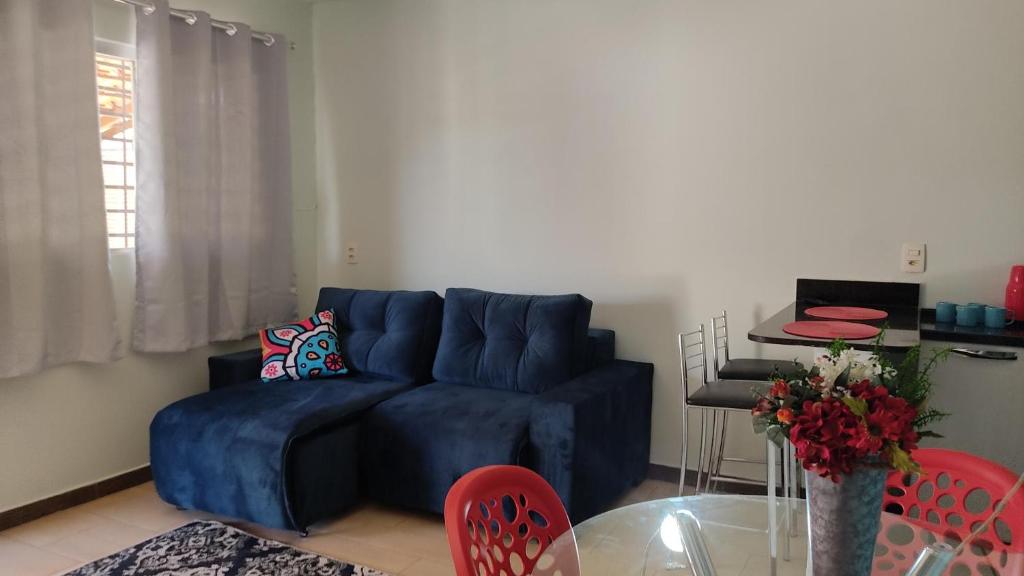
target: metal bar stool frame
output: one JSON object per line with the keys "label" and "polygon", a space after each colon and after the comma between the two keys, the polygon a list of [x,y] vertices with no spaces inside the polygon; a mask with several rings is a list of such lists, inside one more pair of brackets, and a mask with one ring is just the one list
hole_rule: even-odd
{"label": "metal bar stool frame", "polygon": [[[729,412],[750,412],[745,409],[690,405],[690,372],[698,372],[701,387],[709,385],[706,357],[705,328],[703,322],[696,330],[677,334],[677,340],[680,362],[681,385],[683,398],[682,423],[683,431],[679,487],[678,492],[681,497],[686,485],[686,475],[689,446],[688,412],[692,408],[701,409],[701,422],[700,445],[695,492],[701,493],[702,480],[705,489],[713,482],[716,488],[719,479],[754,485],[763,485],[759,482],[748,479],[721,475],[720,469],[722,461],[733,461],[766,465],[766,480],[764,484],[769,497],[769,550],[771,574],[775,575],[778,550],[777,534],[773,528],[776,524],[776,497],[779,475],[775,468],[779,465],[775,444],[766,439],[766,461],[724,457],[725,426]],[[793,481],[797,475],[796,459],[791,445],[787,441],[782,450],[781,470],[783,494],[787,499],[784,515],[783,559],[788,560],[790,556],[790,535],[795,535],[796,523],[792,521],[792,499],[798,495],[798,483]],[[715,456],[715,430],[718,419],[718,411],[722,413],[722,430],[718,444],[718,457]],[[708,438],[707,414],[708,410],[712,412],[711,435],[710,442]],[[707,466],[708,474],[706,480],[703,473],[706,449],[709,443]],[[712,335],[717,344],[717,334]]]}

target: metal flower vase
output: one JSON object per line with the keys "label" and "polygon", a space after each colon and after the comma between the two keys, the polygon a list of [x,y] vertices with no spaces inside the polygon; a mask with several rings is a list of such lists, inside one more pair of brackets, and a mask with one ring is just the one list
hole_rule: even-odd
{"label": "metal flower vase", "polygon": [[887,470],[880,467],[859,467],[852,473],[841,477],[838,483],[812,472],[806,472],[809,506],[809,527],[811,539],[811,559],[814,576],[870,576],[877,534],[880,528],[881,513]]}

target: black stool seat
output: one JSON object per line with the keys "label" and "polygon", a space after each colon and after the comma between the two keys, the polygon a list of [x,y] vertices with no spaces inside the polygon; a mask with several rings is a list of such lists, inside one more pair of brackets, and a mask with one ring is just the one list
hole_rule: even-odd
{"label": "black stool seat", "polygon": [[784,376],[793,376],[804,368],[799,362],[768,359],[738,358],[726,361],[718,370],[718,380],[769,380],[774,372],[778,371]]}
{"label": "black stool seat", "polygon": [[720,380],[707,383],[689,397],[689,405],[698,407],[726,409],[749,410],[754,408],[757,400],[757,393],[766,393],[770,384],[765,380]]}

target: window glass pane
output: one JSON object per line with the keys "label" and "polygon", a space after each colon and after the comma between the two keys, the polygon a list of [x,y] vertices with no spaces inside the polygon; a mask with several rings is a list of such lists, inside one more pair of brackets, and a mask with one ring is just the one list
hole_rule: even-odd
{"label": "window glass pane", "polygon": [[126,209],[125,202],[125,191],[118,189],[108,189],[105,190],[105,202],[107,211],[116,210],[122,210]]}
{"label": "window glass pane", "polygon": [[115,212],[107,211],[107,224],[108,234],[126,234],[126,229],[125,225],[126,221],[125,212]]}
{"label": "window glass pane", "polygon": [[125,169],[123,165],[117,164],[103,164],[103,172],[104,184],[107,186],[125,186]]}
{"label": "window glass pane", "polygon": [[126,147],[124,142],[104,139],[101,143],[102,160],[105,162],[124,162],[128,159],[125,158]]}
{"label": "window glass pane", "polygon": [[109,248],[134,248],[135,206],[135,186],[133,108],[132,94],[134,75],[134,62],[129,59],[97,54],[96,59],[97,102],[100,124],[102,167],[105,186],[105,202],[107,214]]}

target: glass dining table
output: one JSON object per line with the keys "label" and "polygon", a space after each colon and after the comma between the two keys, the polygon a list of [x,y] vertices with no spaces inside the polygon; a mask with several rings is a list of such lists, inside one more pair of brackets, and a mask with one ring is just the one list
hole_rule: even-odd
{"label": "glass dining table", "polygon": [[[578,553],[580,576],[688,576],[698,574],[690,565],[680,516],[694,521],[691,526],[699,526],[699,537],[706,545],[709,560],[716,576],[765,576],[770,574],[768,497],[734,495],[700,495],[643,502],[612,510],[584,521],[557,539],[543,554],[537,567],[564,567],[560,570],[535,570],[536,573],[559,573],[568,576],[575,571],[563,568],[572,564],[572,555]],[[878,536],[872,575],[904,575],[923,548],[935,542],[956,543],[901,516],[882,512],[881,528]],[[792,521],[787,539],[782,521],[776,528],[781,543],[776,573],[783,576],[802,576],[809,573],[805,500],[778,498],[777,505],[783,513],[788,505]],[[957,575],[984,574],[1003,576],[1024,576],[1024,554],[999,554],[983,549],[971,549],[955,559],[945,574]]]}

